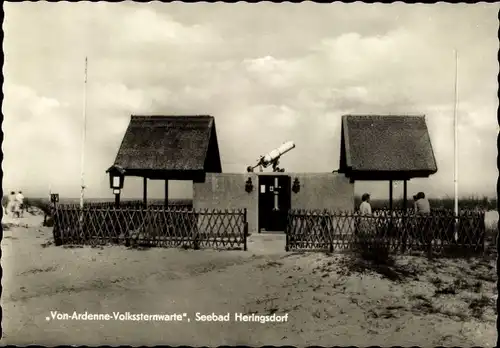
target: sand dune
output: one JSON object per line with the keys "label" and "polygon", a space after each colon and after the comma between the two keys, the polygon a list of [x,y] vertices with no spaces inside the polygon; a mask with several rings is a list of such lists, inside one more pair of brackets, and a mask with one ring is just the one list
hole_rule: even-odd
{"label": "sand dune", "polygon": [[[28,228],[14,227],[4,233],[2,244],[3,290],[2,297],[4,337],[1,344],[31,344],[52,345],[75,344],[99,345],[138,344],[201,345],[292,345],[300,347],[310,345],[358,345],[476,346],[493,347],[496,339],[495,316],[491,300],[496,296],[494,261],[471,260],[429,261],[416,257],[399,257],[393,271],[375,269],[351,259],[349,254],[326,255],[321,253],[285,253],[283,236],[251,235],[247,251],[189,251],[173,249],[129,250],[123,247],[79,248],[54,247],[51,243],[51,229],[40,227],[42,216],[20,219]],[[185,313],[193,320],[180,322],[96,321],[46,320],[51,311],[85,313]],[[195,322],[195,312],[207,313],[288,314],[288,322],[257,323],[235,322]]]}

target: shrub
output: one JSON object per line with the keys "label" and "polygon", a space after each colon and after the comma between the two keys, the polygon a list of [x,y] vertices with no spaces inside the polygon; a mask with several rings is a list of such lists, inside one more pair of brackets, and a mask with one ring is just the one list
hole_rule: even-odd
{"label": "shrub", "polygon": [[48,200],[37,198],[26,198],[24,201],[24,206],[27,212],[34,213],[34,210],[37,209],[41,210],[44,214],[50,216],[51,212],[50,206],[50,202]]}
{"label": "shrub", "polygon": [[372,221],[362,221],[358,224],[356,233],[357,237],[358,250],[362,259],[378,265],[392,265],[394,262],[390,255],[389,246],[383,239],[379,237],[375,226],[373,226]]}
{"label": "shrub", "polygon": [[372,243],[361,243],[360,254],[361,258],[366,261],[369,261],[376,265],[386,265],[391,266],[394,264],[394,260],[391,256],[389,252],[389,246],[385,243],[380,243],[376,241]]}
{"label": "shrub", "polygon": [[46,215],[43,222],[43,226],[48,227],[53,227],[54,225],[54,221],[52,217]]}

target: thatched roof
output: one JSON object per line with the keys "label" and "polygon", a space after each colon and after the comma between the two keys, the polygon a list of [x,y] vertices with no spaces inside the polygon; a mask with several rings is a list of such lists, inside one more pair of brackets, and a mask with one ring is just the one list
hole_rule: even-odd
{"label": "thatched roof", "polygon": [[113,165],[108,171],[114,168],[122,168],[126,176],[143,176],[156,179],[193,180],[207,172],[222,173],[220,157],[216,133],[214,116],[132,116]]}
{"label": "thatched roof", "polygon": [[342,117],[340,172],[356,180],[400,180],[421,177],[426,177],[437,172],[437,167],[433,150],[424,116],[393,116],[367,115],[361,116],[347,115]]}

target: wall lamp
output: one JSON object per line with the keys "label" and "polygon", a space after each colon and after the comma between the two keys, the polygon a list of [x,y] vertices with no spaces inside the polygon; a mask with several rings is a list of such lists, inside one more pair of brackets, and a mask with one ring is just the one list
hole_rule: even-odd
{"label": "wall lamp", "polygon": [[245,190],[248,194],[249,193],[253,191],[253,184],[251,178],[248,178],[248,179],[245,184]]}
{"label": "wall lamp", "polygon": [[58,203],[59,201],[59,194],[57,193],[51,193],[50,195],[50,199],[51,203]]}
{"label": "wall lamp", "polygon": [[299,178],[295,178],[294,182],[293,183],[292,190],[294,193],[298,193],[300,190],[300,183],[298,179]]}

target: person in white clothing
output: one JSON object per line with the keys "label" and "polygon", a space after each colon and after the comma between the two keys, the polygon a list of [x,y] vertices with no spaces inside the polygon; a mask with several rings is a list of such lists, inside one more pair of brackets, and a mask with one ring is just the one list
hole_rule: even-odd
{"label": "person in white clothing", "polygon": [[13,192],[12,190],[10,194],[8,197],[8,201],[6,209],[6,212],[7,216],[14,216],[15,208],[15,204],[16,198],[14,190]]}
{"label": "person in white clothing", "polygon": [[23,217],[24,205],[24,196],[20,190],[16,196],[16,210],[18,217]]}
{"label": "person in white clothing", "polygon": [[372,226],[373,224],[371,220],[372,212],[370,201],[370,195],[366,192],[362,197],[362,202],[360,205],[359,209],[361,217],[359,223],[359,228],[360,236],[366,236],[372,234]]}
{"label": "person in white clothing", "polygon": [[372,211],[370,203],[370,196],[368,193],[364,193],[362,197],[362,202],[360,205],[360,213],[363,215],[367,215],[371,216],[372,215]]}

